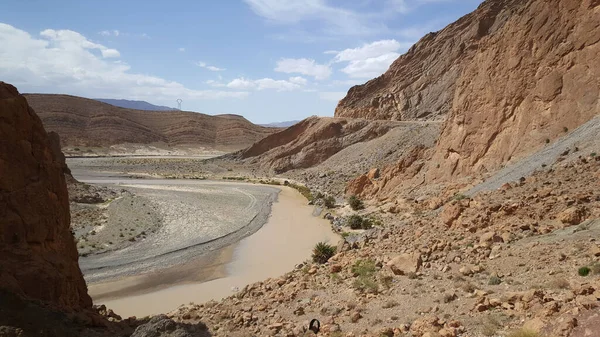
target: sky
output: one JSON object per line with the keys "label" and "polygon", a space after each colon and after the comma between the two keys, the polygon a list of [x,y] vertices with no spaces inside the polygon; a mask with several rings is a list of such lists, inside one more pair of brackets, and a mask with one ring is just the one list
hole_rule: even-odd
{"label": "sky", "polygon": [[182,110],[214,114],[239,114],[256,123],[264,123],[297,120],[313,115],[332,116],[339,99],[343,98],[351,86],[363,83],[384,73],[390,64],[427,33],[439,30],[478,7],[482,0],[178,0],[163,1],[133,0],[3,0],[0,16],[0,80],[13,84],[23,93],[58,93],[94,98],[111,98],[149,101],[154,104],[177,107],[176,99],[182,99]]}

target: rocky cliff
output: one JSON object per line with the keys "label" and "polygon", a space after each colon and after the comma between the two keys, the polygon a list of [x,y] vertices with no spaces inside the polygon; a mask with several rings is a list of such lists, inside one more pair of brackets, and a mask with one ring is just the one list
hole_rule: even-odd
{"label": "rocky cliff", "polygon": [[69,203],[64,175],[65,169],[64,161],[52,149],[52,140],[44,129],[41,121],[22,95],[12,86],[0,81],[0,288],[32,299],[36,299],[65,308],[91,308],[92,302],[87,293],[87,288],[78,265],[78,256],[70,226]]}
{"label": "rocky cliff", "polygon": [[165,143],[172,146],[181,145],[192,145],[221,150],[240,150],[281,129],[258,126],[239,116],[232,115],[212,116],[199,113],[176,111],[145,111],[121,108],[94,100],[79,97],[63,95],[29,94],[25,96],[31,106],[39,115],[46,129],[59,134],[64,146],[82,146],[104,147],[117,144],[128,143],[142,144]]}
{"label": "rocky cliff", "polygon": [[438,32],[427,35],[394,63],[384,75],[361,86],[353,87],[337,107],[335,116],[394,120],[446,118],[441,135],[428,163],[424,168],[428,182],[493,171],[505,163],[530,153],[588,121],[600,111],[600,64],[597,57],[600,53],[600,0],[487,0],[477,10]]}

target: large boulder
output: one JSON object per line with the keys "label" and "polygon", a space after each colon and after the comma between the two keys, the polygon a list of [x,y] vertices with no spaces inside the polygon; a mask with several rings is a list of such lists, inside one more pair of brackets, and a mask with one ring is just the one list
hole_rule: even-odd
{"label": "large boulder", "polygon": [[92,302],[87,292],[87,288],[78,264],[78,256],[73,236],[70,231],[69,203],[64,175],[65,171],[64,159],[57,152],[52,150],[52,143],[39,118],[29,106],[26,99],[11,85],[0,81],[0,289],[4,289],[28,298],[36,299],[62,307],[73,308],[91,308]]}
{"label": "large boulder", "polygon": [[422,262],[420,255],[416,253],[410,254],[406,253],[397,256],[391,259],[387,264],[387,265],[392,271],[395,275],[406,275],[412,273],[416,273],[421,266]]}

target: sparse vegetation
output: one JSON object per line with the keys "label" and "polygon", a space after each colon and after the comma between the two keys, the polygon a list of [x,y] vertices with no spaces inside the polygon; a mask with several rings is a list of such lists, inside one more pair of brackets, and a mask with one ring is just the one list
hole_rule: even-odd
{"label": "sparse vegetation", "polygon": [[592,157],[596,157],[597,155],[597,153],[595,152],[593,152],[589,155]]}
{"label": "sparse vegetation", "polygon": [[578,273],[579,275],[584,277],[589,275],[591,271],[591,269],[589,267],[585,266],[578,269]]}
{"label": "sparse vegetation", "polygon": [[563,131],[566,133],[570,130],[566,127],[563,127]]}
{"label": "sparse vegetation", "polygon": [[305,186],[292,183],[288,183],[290,184],[286,185],[297,190],[309,201],[315,200],[309,188]]}
{"label": "sparse vegetation", "polygon": [[550,139],[546,138],[548,139],[545,139],[545,143],[548,144],[550,143]]}
{"label": "sparse vegetation", "polygon": [[334,197],[332,196],[328,196],[323,199],[324,203],[324,206],[328,208],[334,208],[335,206],[336,201]]}
{"label": "sparse vegetation", "polygon": [[360,229],[362,225],[363,219],[360,215],[359,215],[353,214],[355,215],[351,215],[348,219],[347,222],[351,229]]}
{"label": "sparse vegetation", "polygon": [[353,284],[354,288],[365,291],[374,292],[378,291],[378,284],[374,277],[377,270],[376,263],[372,260],[369,259],[365,260],[360,260],[356,261],[351,270],[353,274],[356,278]]}
{"label": "sparse vegetation", "polygon": [[315,245],[315,246],[313,250],[312,258],[314,262],[323,264],[327,262],[335,253],[336,249],[335,247],[324,242],[320,242]]}
{"label": "sparse vegetation", "polygon": [[530,330],[524,329],[520,329],[510,333],[507,337],[539,337],[539,334],[536,332]]}
{"label": "sparse vegetation", "polygon": [[362,201],[357,196],[353,195],[354,196],[349,197],[348,202],[350,206],[353,210],[359,210],[364,208],[364,205]]}
{"label": "sparse vegetation", "polygon": [[500,277],[496,276],[491,276],[488,282],[489,285],[498,285],[502,283],[502,279]]}
{"label": "sparse vegetation", "polygon": [[453,200],[457,200],[458,201],[466,199],[468,199],[468,196],[464,195],[464,194],[459,193],[455,195],[454,194]]}

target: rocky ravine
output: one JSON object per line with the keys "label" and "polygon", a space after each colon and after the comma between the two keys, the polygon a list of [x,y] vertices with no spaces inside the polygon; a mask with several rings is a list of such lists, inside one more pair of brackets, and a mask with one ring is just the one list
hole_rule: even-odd
{"label": "rocky ravine", "polygon": [[39,115],[46,129],[57,132],[61,137],[64,146],[75,147],[104,147],[123,143],[146,144],[150,145],[160,143],[171,146],[192,145],[210,150],[240,150],[280,129],[257,126],[240,116],[232,115],[211,116],[199,113],[178,111],[146,111],[121,108],[94,100],[79,97],[63,95],[28,94],[24,96]]}
{"label": "rocky ravine", "polygon": [[596,0],[561,0],[541,1],[487,0],[475,11],[440,31],[426,36],[396,61],[384,75],[361,86],[353,87],[336,108],[336,116],[389,120],[442,119],[447,118],[434,151],[424,157],[430,164],[422,167],[428,183],[495,171],[503,164],[527,155],[547,143],[588,121],[599,112],[600,76],[597,56],[600,51],[600,2]]}

